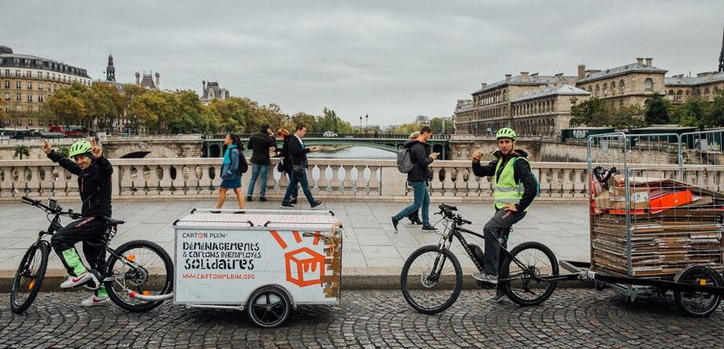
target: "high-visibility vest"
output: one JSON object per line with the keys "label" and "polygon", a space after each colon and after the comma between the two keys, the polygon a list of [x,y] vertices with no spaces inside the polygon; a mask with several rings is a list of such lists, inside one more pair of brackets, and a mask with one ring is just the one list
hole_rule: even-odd
{"label": "high-visibility vest", "polygon": [[[496,176],[500,168],[502,160],[497,163],[495,172],[494,183],[494,205],[496,209],[502,209],[509,203],[518,204],[522,198],[524,190],[523,181],[516,183],[514,176],[514,163],[519,159],[526,160],[532,169],[532,166],[527,158],[515,157],[508,161],[499,176]],[[524,211],[528,210],[529,206]]]}

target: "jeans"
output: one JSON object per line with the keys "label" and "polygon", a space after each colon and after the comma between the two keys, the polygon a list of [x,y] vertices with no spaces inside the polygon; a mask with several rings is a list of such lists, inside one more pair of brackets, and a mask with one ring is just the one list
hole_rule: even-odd
{"label": "jeans", "polygon": [[507,211],[500,209],[495,214],[488,223],[484,226],[484,234],[485,244],[484,261],[483,265],[485,273],[489,275],[498,275],[500,254],[502,246],[507,246],[507,241],[511,226],[516,223],[526,216],[526,212],[517,212]]}
{"label": "jeans", "polygon": [[304,169],[298,174],[291,170],[291,175],[290,182],[284,195],[283,202],[287,203],[291,200],[291,196],[297,191],[296,189],[298,184],[301,184],[302,189],[310,205],[313,205],[315,202],[310,189],[307,177],[307,171],[308,170]]}
{"label": "jeans", "polygon": [[269,165],[265,165],[252,163],[251,166],[252,173],[251,174],[251,178],[248,187],[247,196],[252,196],[257,178],[260,176],[260,197],[264,198],[266,192],[268,175]]}
{"label": "jeans", "polygon": [[412,204],[401,211],[395,216],[395,220],[400,220],[421,208],[422,220],[423,226],[430,226],[429,215],[430,197],[427,188],[427,181],[415,181],[413,182],[408,182],[414,191],[414,200]]}

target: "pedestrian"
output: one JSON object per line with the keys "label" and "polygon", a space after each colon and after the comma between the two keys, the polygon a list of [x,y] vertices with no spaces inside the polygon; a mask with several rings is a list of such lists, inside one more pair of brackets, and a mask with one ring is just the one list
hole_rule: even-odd
{"label": "pedestrian", "polygon": [[224,155],[221,172],[220,176],[222,180],[219,190],[219,197],[216,206],[217,210],[221,208],[225,202],[228,189],[232,189],[236,195],[240,209],[245,208],[245,202],[241,187],[241,174],[239,171],[239,163],[243,146],[238,135],[231,133],[227,133],[224,142]]}
{"label": "pedestrian", "polygon": [[[419,210],[416,211],[408,215],[407,217],[410,221],[411,224],[422,224],[422,222],[419,217]],[[416,132],[411,133],[409,137],[409,139],[416,139],[418,138],[420,133],[419,131],[414,131]]]}
{"label": "pedestrian", "polygon": [[304,124],[297,124],[294,136],[287,137],[290,139],[287,145],[285,146],[286,150],[285,162],[290,159],[289,166],[292,166],[291,179],[284,196],[281,206],[283,208],[293,208],[294,206],[290,201],[296,185],[300,184],[305,195],[312,209],[316,209],[322,205],[325,201],[316,201],[313,197],[309,185],[307,177],[307,153],[315,148],[311,148],[304,147],[303,139],[306,133],[307,129]]}
{"label": "pedestrian", "polygon": [[259,201],[263,202],[267,201],[265,196],[267,187],[268,170],[270,166],[270,152],[275,150],[276,144],[273,133],[270,129],[269,124],[263,124],[261,128],[260,132],[252,134],[248,143],[248,148],[252,149],[251,164],[251,178],[248,185],[246,201],[253,201],[252,197],[257,178],[260,177],[260,196]]}
{"label": "pedestrian", "polygon": [[398,230],[397,226],[401,219],[421,209],[422,217],[422,231],[435,231],[436,229],[430,224],[429,217],[429,209],[430,199],[428,189],[429,180],[432,180],[432,171],[428,166],[438,157],[438,153],[431,152],[431,148],[427,141],[430,137],[432,133],[432,128],[426,125],[421,128],[418,138],[407,140],[403,146],[409,149],[410,157],[413,164],[412,168],[407,174],[407,180],[414,192],[414,200],[412,204],[390,218],[395,231]]}
{"label": "pedestrian", "polygon": [[[475,279],[494,284],[498,283],[501,250],[507,248],[507,243],[512,225],[524,218],[526,213],[539,190],[538,182],[531,170],[530,162],[527,158],[528,154],[523,150],[514,148],[518,137],[512,128],[503,128],[497,131],[498,149],[492,154],[497,158],[485,165],[480,164],[482,153],[479,149],[473,153],[472,162],[473,173],[477,176],[494,176],[494,205],[496,212],[484,227],[485,251],[484,256],[483,271],[471,274]],[[496,302],[502,301],[505,295],[499,287],[496,294],[488,300]]]}
{"label": "pedestrian", "polygon": [[[288,155],[286,153],[289,148],[288,143],[291,139],[289,131],[281,127],[277,132],[277,134],[282,141],[283,145],[281,149],[276,149],[277,154],[280,158],[280,164],[283,171],[287,176],[290,184],[291,182],[291,173],[292,169],[291,162]],[[297,204],[298,190],[298,186],[294,186],[289,202],[294,205]]]}
{"label": "pedestrian", "polygon": [[[54,151],[46,139],[43,139],[42,149],[50,160],[58,164],[72,174],[78,176],[78,186],[82,202],[81,219],[69,223],[57,231],[51,238],[51,244],[66,270],[70,276],[59,286],[64,289],[85,285],[95,291],[93,296],[81,302],[81,306],[100,306],[108,304],[110,300],[101,279],[101,272],[105,266],[105,256],[104,241],[107,225],[104,217],[112,218],[112,203],[111,205],[113,167],[105,157],[95,138],[89,138],[91,142],[84,140],[73,143],[69,149],[69,156],[73,161]],[[75,247],[77,242],[82,242],[84,255],[91,269],[87,269],[83,263]]]}

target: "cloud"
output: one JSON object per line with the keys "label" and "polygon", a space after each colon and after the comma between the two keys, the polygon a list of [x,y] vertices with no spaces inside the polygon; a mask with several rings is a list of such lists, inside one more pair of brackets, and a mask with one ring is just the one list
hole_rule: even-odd
{"label": "cloud", "polygon": [[19,2],[13,6],[17,15],[3,17],[0,32],[7,33],[2,43],[21,53],[35,54],[85,68],[94,79],[102,78],[108,53],[113,53],[119,82],[133,82],[135,71],[160,72],[162,88],[200,90],[200,80],[217,81],[233,95],[250,97],[263,104],[276,103],[287,113],[304,112],[320,114],[323,107],[334,109],[339,116],[357,125],[360,115],[370,114],[370,124],[390,125],[411,122],[416,115],[450,116],[458,98],[468,98],[483,82],[492,83],[502,79],[505,73],[532,72],[574,75],[578,63],[597,70],[633,63],[636,57],[654,57],[654,64],[675,74],[715,69],[720,48],[722,20],[719,3],[712,0],[689,2],[666,0],[589,2],[556,0],[546,1],[354,1],[217,1],[213,2],[145,1],[101,2],[86,0],[69,3]]}

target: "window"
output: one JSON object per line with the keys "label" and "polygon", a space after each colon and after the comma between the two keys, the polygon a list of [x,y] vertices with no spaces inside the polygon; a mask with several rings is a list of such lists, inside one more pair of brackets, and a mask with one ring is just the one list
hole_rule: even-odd
{"label": "window", "polygon": [[21,89],[21,81],[16,81],[16,89]]}
{"label": "window", "polygon": [[615,95],[616,93],[616,85],[615,81],[611,83],[611,89],[612,95]]}
{"label": "window", "polygon": [[11,88],[10,87],[10,81],[8,80],[9,81],[5,81],[4,87],[7,89]]}
{"label": "window", "polygon": [[9,76],[11,75],[10,70],[11,69],[5,69],[5,76]]}
{"label": "window", "polygon": [[605,83],[603,85],[603,95],[606,96],[608,95],[608,85],[609,84]]}
{"label": "window", "polygon": [[624,86],[624,82],[625,81],[621,80],[619,82],[619,88],[620,94],[624,94],[625,89]]}
{"label": "window", "polygon": [[[16,122],[17,126],[22,126],[22,122],[19,118]],[[19,105],[16,109],[17,112],[21,112],[21,108]]]}
{"label": "window", "polygon": [[5,100],[8,101],[10,100],[10,95],[9,93],[5,93]]}
{"label": "window", "polygon": [[40,103],[44,102],[44,96],[42,95],[38,95],[38,102]]}
{"label": "window", "polygon": [[39,71],[37,73],[37,78],[40,79],[42,78],[42,73],[43,72]]}
{"label": "window", "polygon": [[43,83],[38,83],[38,90],[42,91],[43,89]]}
{"label": "window", "polygon": [[28,90],[32,90],[32,82],[27,82],[27,88]]}
{"label": "window", "polygon": [[26,77],[31,78],[32,76],[32,72],[30,71],[26,71]]}
{"label": "window", "polygon": [[[30,119],[28,121],[28,126],[33,126],[33,121],[34,120]],[[32,108],[28,108],[28,114],[31,114],[32,112]]]}
{"label": "window", "polygon": [[644,82],[644,90],[647,91],[652,91],[653,89],[653,80],[650,78],[646,78]]}
{"label": "window", "polygon": [[20,74],[20,70],[16,70],[15,72],[15,76],[18,77],[22,76]]}
{"label": "window", "polygon": [[31,103],[33,102],[33,100],[32,95],[28,94],[27,97],[27,101]]}
{"label": "window", "polygon": [[676,96],[675,100],[680,102],[681,100],[682,102],[682,96],[683,92],[680,90],[678,90],[676,94]]}
{"label": "window", "polygon": [[40,120],[39,122],[39,126],[44,126],[44,121]]}
{"label": "window", "polygon": [[16,96],[16,101],[21,101],[22,99],[22,95],[19,93],[17,93]]}

